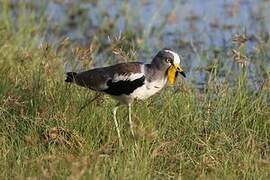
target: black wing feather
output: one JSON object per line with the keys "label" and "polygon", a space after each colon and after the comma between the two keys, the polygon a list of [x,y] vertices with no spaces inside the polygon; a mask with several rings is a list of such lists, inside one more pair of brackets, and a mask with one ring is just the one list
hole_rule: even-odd
{"label": "black wing feather", "polygon": [[122,80],[115,82],[114,82],[110,79],[107,83],[108,88],[104,90],[103,91],[111,95],[115,95],[116,96],[124,94],[127,95],[131,94],[133,91],[139,87],[143,86],[145,82],[145,76],[142,76],[141,78],[133,80],[134,81],[128,80]]}

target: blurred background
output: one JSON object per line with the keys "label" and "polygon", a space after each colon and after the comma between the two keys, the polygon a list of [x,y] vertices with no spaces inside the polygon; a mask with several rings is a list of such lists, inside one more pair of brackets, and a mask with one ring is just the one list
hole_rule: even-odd
{"label": "blurred background", "polygon": [[[87,179],[270,179],[270,37],[270,0],[106,0],[0,0],[0,179]],[[136,139],[139,146],[135,147],[128,125],[126,108],[119,108],[118,115],[120,128],[123,135],[125,151],[119,149],[111,112],[116,103],[109,97],[64,82],[66,70],[81,71],[92,68],[130,61],[140,61],[149,63],[159,50],[165,47],[171,48],[180,54],[183,68],[187,74],[187,78],[179,77],[175,86],[166,88],[159,94],[150,98],[146,101],[134,103],[133,111]]]}
{"label": "blurred background", "polygon": [[[174,49],[182,56],[182,61],[188,74],[188,79],[201,88],[208,80],[208,71],[218,66],[217,74],[222,82],[225,78],[232,82],[234,78],[230,79],[230,71],[239,72],[237,63],[248,65],[249,78],[258,83],[253,86],[259,86],[268,73],[269,62],[270,51],[263,49],[262,44],[269,46],[270,18],[270,0],[209,0],[205,1],[191,0],[180,0],[176,1],[170,0],[131,0],[127,1],[113,0],[53,0],[39,1],[27,0],[23,1],[15,0],[3,0],[1,18],[9,27],[13,26],[14,30],[19,30],[29,26],[33,26],[32,38],[37,46],[41,46],[45,44],[56,45],[68,41],[72,47],[90,47],[88,54],[84,54],[84,62],[73,60],[77,58],[69,54],[64,55],[65,71],[73,69],[78,71],[95,66],[102,66],[123,61],[137,61],[150,62],[151,58],[162,48],[167,47]],[[264,50],[264,58],[256,57],[256,51]],[[237,51],[242,52],[238,56],[237,61]],[[238,49],[242,44],[242,50]]]}

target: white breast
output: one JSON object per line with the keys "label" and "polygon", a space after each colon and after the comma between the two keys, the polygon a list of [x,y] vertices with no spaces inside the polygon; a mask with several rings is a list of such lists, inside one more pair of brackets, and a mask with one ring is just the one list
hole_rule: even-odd
{"label": "white breast", "polygon": [[135,99],[140,99],[142,100],[147,98],[155,94],[162,89],[165,85],[167,81],[166,77],[165,79],[154,81],[150,82],[146,81],[145,84],[137,89],[131,94],[129,95],[131,96]]}

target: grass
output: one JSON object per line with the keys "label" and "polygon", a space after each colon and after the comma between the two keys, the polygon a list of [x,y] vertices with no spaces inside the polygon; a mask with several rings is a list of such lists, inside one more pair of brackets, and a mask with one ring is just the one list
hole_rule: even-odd
{"label": "grass", "polygon": [[[70,45],[50,44],[38,47],[37,43],[44,25],[37,24],[34,17],[17,28],[7,19],[1,24],[0,31],[0,158],[0,179],[67,179],[178,179],[270,179],[270,172],[270,93],[267,72],[265,76],[265,83],[257,90],[251,86],[253,80],[249,78],[250,70],[240,62],[247,61],[244,56],[252,57],[258,73],[262,72],[255,62],[261,58],[260,64],[268,59],[265,52],[269,51],[270,41],[261,43],[256,52],[251,55],[245,53],[244,45],[236,46],[235,63],[224,53],[219,54],[212,69],[208,67],[207,82],[203,90],[199,91],[194,84],[187,80],[178,79],[178,84],[174,87],[168,87],[159,94],[144,102],[136,102],[133,107],[133,118],[135,122],[138,148],[134,146],[127,120],[127,108],[119,108],[119,119],[125,148],[122,152],[118,146],[117,136],[112,119],[112,108],[116,103],[107,96],[102,95],[97,97],[95,93],[88,90],[64,83],[63,58],[75,58],[83,60],[90,55],[94,60],[97,55],[95,47],[102,49],[102,45],[91,44],[92,50],[80,48],[74,53],[70,53]],[[136,57],[135,51],[139,51],[139,46],[132,46],[132,53],[127,46],[131,40],[127,39],[116,39],[107,49],[117,50],[121,56]],[[221,84],[218,76],[226,71],[225,79]],[[198,55],[208,61],[207,56],[202,53]],[[96,98],[93,102],[85,106],[92,98]],[[230,68],[228,61],[232,62],[234,68]],[[229,81],[233,75],[234,81]],[[117,44],[117,40],[122,42]]]}

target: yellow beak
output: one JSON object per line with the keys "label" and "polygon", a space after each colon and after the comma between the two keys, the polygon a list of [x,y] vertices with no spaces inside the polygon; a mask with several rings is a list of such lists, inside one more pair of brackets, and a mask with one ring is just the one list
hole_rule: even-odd
{"label": "yellow beak", "polygon": [[178,72],[182,75],[184,76],[182,77],[186,77],[186,73],[185,75],[184,70],[179,66],[181,65],[175,64],[174,65],[174,66],[177,72]]}
{"label": "yellow beak", "polygon": [[178,73],[182,74],[185,78],[186,76],[184,72],[180,66],[181,65],[175,64],[173,64],[169,67],[168,72],[168,81],[170,85],[174,85],[176,81],[176,76],[177,78]]}

